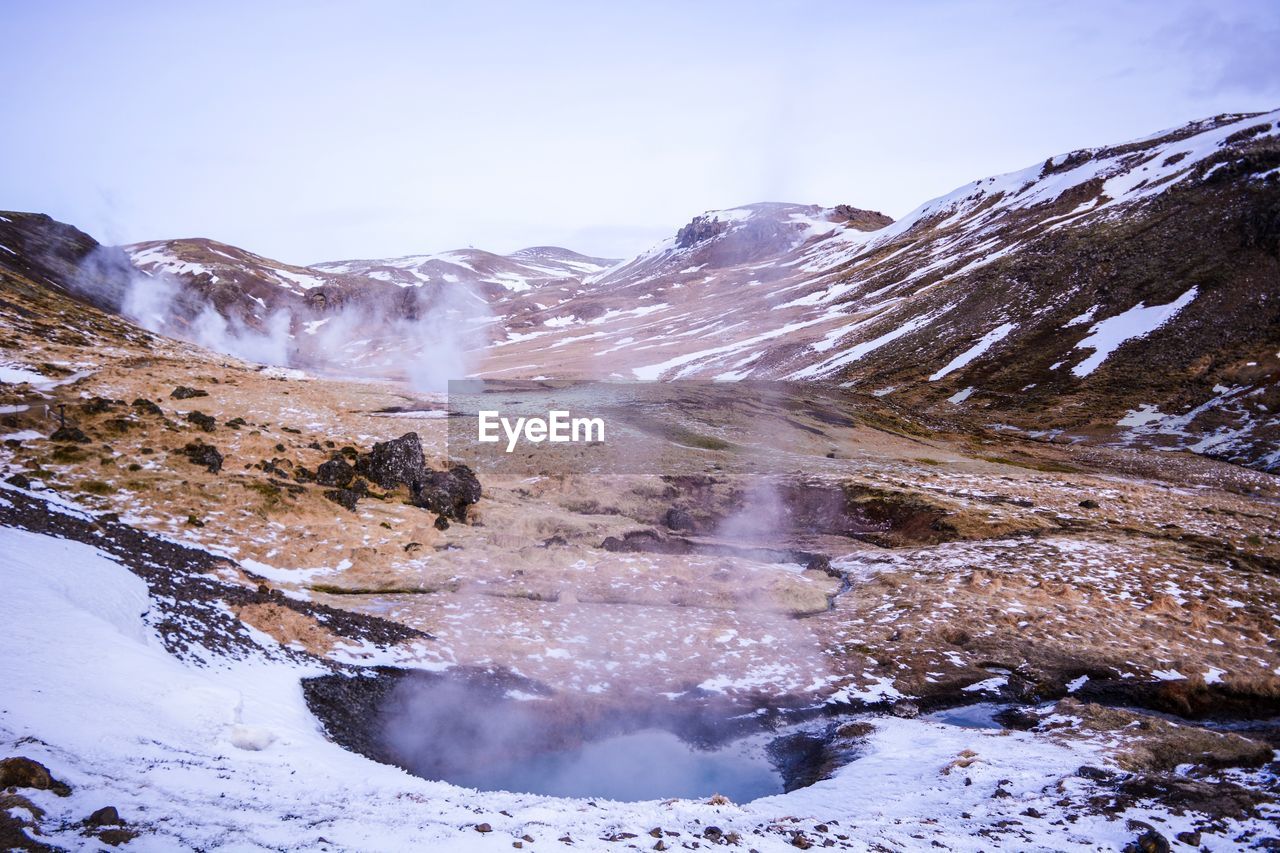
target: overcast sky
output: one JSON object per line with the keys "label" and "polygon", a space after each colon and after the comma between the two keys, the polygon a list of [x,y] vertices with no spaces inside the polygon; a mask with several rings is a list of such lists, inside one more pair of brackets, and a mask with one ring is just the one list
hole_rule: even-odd
{"label": "overcast sky", "polygon": [[430,3],[45,2],[0,0],[3,131],[0,135],[0,208],[44,211],[112,243],[204,235],[294,263],[407,254],[469,246],[505,252],[529,245],[558,244],[591,254],[622,256],[643,250],[704,210],[758,201],[853,204],[899,216],[971,179],[1022,167],[1074,148],[1117,142],[1218,112],[1267,110],[1280,106],[1280,2],[860,3],[856,2]]}

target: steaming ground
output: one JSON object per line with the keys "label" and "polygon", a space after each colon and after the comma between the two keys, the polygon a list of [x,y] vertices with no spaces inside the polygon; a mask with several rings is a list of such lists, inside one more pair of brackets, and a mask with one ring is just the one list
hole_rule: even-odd
{"label": "steaming ground", "polygon": [[[513,849],[648,849],[741,836],[741,849],[782,850],[829,841],[839,849],[1119,849],[1149,826],[1212,851],[1260,845],[1275,834],[1275,772],[1265,724],[1280,696],[1278,483],[1274,477],[1185,455],[1061,447],[916,421],[872,399],[851,399],[852,426],[801,424],[788,439],[800,499],[841,487],[886,520],[872,537],[765,529],[777,546],[828,555],[834,569],[719,552],[657,553],[629,533],[720,544],[760,529],[733,494],[750,488],[729,465],[714,484],[655,476],[489,478],[470,522],[437,529],[434,517],[392,490],[343,509],[306,477],[345,445],[364,452],[374,443],[416,430],[430,464],[439,468],[445,432],[438,399],[392,383],[342,381],[251,365],[147,333],[44,288],[7,294],[0,392],[3,478],[0,537],[0,670],[9,689],[0,708],[0,757],[29,756],[73,788],[69,797],[23,787],[3,812],[56,847],[101,846],[84,817],[113,804],[137,834],[124,849]],[[813,786],[739,805],[700,798],[627,803],[480,792],[422,779],[344,749],[328,739],[303,698],[301,678],[381,664],[441,671],[462,665],[506,671],[551,691],[546,701],[606,714],[645,702],[838,707],[871,727],[845,730],[850,760]],[[903,697],[924,705],[984,701],[1036,710],[1028,728],[977,729],[885,713]],[[139,531],[199,548],[187,562],[146,563],[123,544]],[[1145,713],[1196,714],[1222,708],[1248,721],[1239,737]],[[688,536],[663,523],[674,506],[707,524]],[[59,405],[86,441],[51,441]],[[193,462],[189,444],[216,446],[221,469]],[[704,451],[682,444],[691,471],[700,470]],[[168,576],[183,578],[181,593],[154,586]],[[639,550],[606,551],[609,536]],[[171,396],[182,385],[206,396]]]}

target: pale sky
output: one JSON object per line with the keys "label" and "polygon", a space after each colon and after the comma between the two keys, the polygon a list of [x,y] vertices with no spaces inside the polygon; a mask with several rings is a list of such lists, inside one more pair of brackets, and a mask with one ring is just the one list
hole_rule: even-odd
{"label": "pale sky", "polygon": [[0,208],[44,211],[111,243],[204,235],[292,263],[430,252],[468,246],[506,252],[529,245],[557,244],[590,254],[620,257],[642,251],[702,211],[764,200],[856,205],[897,216],[970,180],[1023,167],[1074,148],[1119,142],[1215,113],[1280,108],[1280,2],[676,2],[195,2],[46,2],[2,0]]}

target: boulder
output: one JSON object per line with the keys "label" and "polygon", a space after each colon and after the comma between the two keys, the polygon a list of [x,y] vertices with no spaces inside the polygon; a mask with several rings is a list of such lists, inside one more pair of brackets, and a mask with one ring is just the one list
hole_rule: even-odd
{"label": "boulder", "polygon": [[105,806],[95,811],[87,818],[86,823],[91,826],[103,827],[106,826],[120,826],[126,823],[120,816],[117,809],[112,806]]}
{"label": "boulder", "polygon": [[187,414],[186,420],[205,432],[213,432],[217,421],[214,417],[198,411],[192,411]]}
{"label": "boulder", "polygon": [[412,488],[412,502],[416,505],[435,512],[446,519],[466,522],[468,507],[479,501],[482,489],[477,477],[468,466],[459,465],[445,471],[424,471],[420,482]]}
{"label": "boulder", "polygon": [[333,458],[317,467],[314,477],[317,484],[330,487],[344,488],[350,484],[356,473],[355,469],[340,455],[335,455]]}
{"label": "boulder", "polygon": [[663,522],[667,528],[677,531],[688,532],[694,532],[697,528],[696,522],[692,515],[686,510],[672,506],[665,514],[663,518]]}
{"label": "boulder", "polygon": [[348,510],[354,512],[360,497],[359,493],[350,489],[340,488],[327,490],[323,492],[323,496],[328,499]]}
{"label": "boulder", "polygon": [[358,457],[355,468],[357,472],[384,489],[393,489],[402,485],[412,489],[421,483],[426,472],[425,460],[417,433],[411,431],[391,441],[375,443],[371,451]]}

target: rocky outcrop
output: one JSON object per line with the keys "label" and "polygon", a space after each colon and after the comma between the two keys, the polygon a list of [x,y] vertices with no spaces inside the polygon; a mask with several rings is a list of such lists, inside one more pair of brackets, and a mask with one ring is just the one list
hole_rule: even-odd
{"label": "rocky outcrop", "polygon": [[469,466],[459,465],[445,471],[430,471],[413,491],[412,502],[416,505],[437,513],[442,518],[465,522],[469,507],[479,501],[482,489],[479,480]]}
{"label": "rocky outcrop", "polygon": [[353,469],[336,459],[319,467],[325,469],[325,476],[335,478],[335,485],[350,469],[386,491],[406,487],[412,504],[436,513],[446,520],[466,521],[468,507],[479,501],[482,492],[479,480],[469,467],[458,465],[444,471],[434,471],[427,467],[417,432],[410,432],[390,441],[376,443],[369,453],[359,455]]}
{"label": "rocky outcrop", "polygon": [[418,433],[410,432],[392,440],[374,444],[370,452],[358,457],[355,468],[356,472],[382,488],[390,490],[402,486],[412,489],[423,481],[427,470]]}
{"label": "rocky outcrop", "polygon": [[221,470],[224,459],[223,455],[213,446],[197,441],[186,444],[181,452],[192,463],[206,468],[210,473],[215,474]]}

